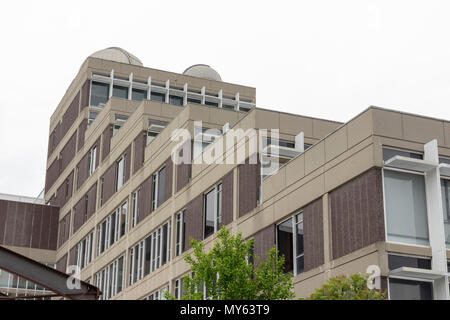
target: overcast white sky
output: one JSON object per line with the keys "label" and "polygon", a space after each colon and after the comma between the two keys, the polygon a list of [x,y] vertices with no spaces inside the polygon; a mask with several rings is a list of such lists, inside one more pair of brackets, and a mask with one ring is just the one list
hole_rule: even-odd
{"label": "overcast white sky", "polygon": [[37,196],[44,186],[49,123],[50,117],[85,58],[97,50],[112,46],[120,46],[140,58],[146,66],[180,73],[191,64],[206,63],[216,69],[225,81],[256,87],[258,107],[260,107],[346,122],[369,106],[373,105],[446,119],[450,119],[450,1],[399,1],[331,0],[297,1],[224,1],[157,1],[153,0],[141,1],[44,1],[3,1],[0,10],[0,68],[1,72],[0,133],[0,193]]}

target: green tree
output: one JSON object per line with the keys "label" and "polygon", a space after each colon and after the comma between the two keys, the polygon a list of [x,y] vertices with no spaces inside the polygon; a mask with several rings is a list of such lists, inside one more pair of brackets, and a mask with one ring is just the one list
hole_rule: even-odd
{"label": "green tree", "polygon": [[367,283],[368,275],[366,278],[360,274],[354,274],[349,276],[345,275],[338,276],[330,279],[318,290],[308,298],[311,300],[385,300],[386,297],[385,293],[378,290],[368,288]]}
{"label": "green tree", "polygon": [[[191,239],[191,245],[194,253],[186,255],[185,261],[189,263],[192,273],[183,279],[185,294],[182,300],[203,300],[203,288],[205,288],[208,299],[217,300],[277,300],[294,298],[293,286],[290,274],[283,274],[284,257],[278,255],[276,248],[270,250],[267,260],[262,262],[255,268],[251,261],[255,261],[259,259],[253,252],[253,240],[244,241],[241,234],[232,236],[227,228],[222,227],[217,236],[218,240],[210,251],[206,252],[203,243]],[[165,298],[170,299],[176,299],[166,291]]]}

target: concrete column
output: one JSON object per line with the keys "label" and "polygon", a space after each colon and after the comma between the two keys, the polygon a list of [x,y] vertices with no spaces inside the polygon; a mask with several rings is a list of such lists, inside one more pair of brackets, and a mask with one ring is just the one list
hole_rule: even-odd
{"label": "concrete column", "polygon": [[[427,207],[427,212],[429,236],[430,245],[432,250],[432,270],[447,273],[447,264],[443,212],[443,208],[441,190],[441,184],[439,167],[435,167],[425,173],[425,183]],[[446,276],[442,278],[434,281],[434,298],[438,300],[449,300],[449,294],[448,277]],[[439,158],[437,140],[435,139],[424,145],[424,160],[435,162],[437,165],[439,162]]]}

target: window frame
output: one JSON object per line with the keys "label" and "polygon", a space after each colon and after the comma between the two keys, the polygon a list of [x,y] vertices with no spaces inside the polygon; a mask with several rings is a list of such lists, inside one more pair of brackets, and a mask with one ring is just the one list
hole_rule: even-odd
{"label": "window frame", "polygon": [[[220,181],[203,194],[203,239],[206,239],[212,235],[213,235],[219,231],[223,224],[223,219],[222,215],[223,215],[222,209],[223,185],[222,181]],[[212,192],[214,192],[213,206],[214,210],[213,215],[214,227],[214,231],[206,236],[207,207],[207,196]]]}
{"label": "window frame", "polygon": [[[292,248],[292,273],[294,277],[299,275],[305,272],[305,270],[298,272],[297,263],[297,258],[304,258],[305,254],[303,248],[303,253],[297,255],[297,225],[301,223],[304,228],[304,211],[300,210],[283,220],[276,224],[276,246],[278,251],[280,251],[279,246],[278,230],[279,226],[290,220],[291,220],[292,236],[292,244],[291,242]],[[302,217],[301,221],[297,221],[298,216]],[[284,258],[287,260],[287,257]],[[304,249],[304,242],[303,247]]]}

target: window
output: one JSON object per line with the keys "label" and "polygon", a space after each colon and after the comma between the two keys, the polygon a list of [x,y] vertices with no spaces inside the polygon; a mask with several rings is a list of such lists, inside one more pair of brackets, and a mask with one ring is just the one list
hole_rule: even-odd
{"label": "window", "polygon": [[170,95],[169,98],[169,103],[175,105],[179,106],[183,106],[184,98],[179,96]]}
{"label": "window", "polygon": [[158,290],[152,293],[152,294],[145,298],[145,300],[166,300],[164,296],[165,292],[168,292],[169,290],[169,288],[167,284],[166,286],[161,289]]}
{"label": "window", "polygon": [[96,286],[102,291],[101,300],[107,300],[113,297],[122,291],[124,287],[124,279],[123,274],[125,267],[125,256],[122,256],[116,260],[101,271],[96,274]]}
{"label": "window", "polygon": [[384,170],[385,205],[386,215],[387,235],[388,241],[400,242],[419,245],[429,245],[426,203],[424,177],[420,175],[388,170]]}
{"label": "window", "polygon": [[178,256],[182,254],[185,250],[185,210],[183,210],[176,215],[176,244],[175,248],[176,252],[176,256]]}
{"label": "window", "polygon": [[137,225],[139,217],[139,205],[140,189],[139,189],[135,191],[132,196],[132,220],[131,227],[135,227]]}
{"label": "window", "polygon": [[222,184],[220,183],[205,195],[204,201],[205,205],[204,209],[205,215],[204,238],[206,238],[218,231],[221,227],[222,223]]}
{"label": "window", "polygon": [[410,267],[415,268],[426,269],[431,270],[431,259],[429,258],[425,258],[409,256],[389,254],[388,257],[388,264],[389,270],[394,270],[403,267]]}
{"label": "window", "polygon": [[392,300],[433,300],[433,287],[432,282],[419,281],[402,279],[393,278],[389,278],[389,298]]}
{"label": "window", "polygon": [[126,155],[124,154],[117,162],[116,181],[116,191],[120,189],[122,186],[125,180],[125,169]]}
{"label": "window", "polygon": [[205,105],[211,106],[213,107],[217,107],[220,105],[218,104],[220,103],[216,102],[205,100]]}
{"label": "window", "polygon": [[444,225],[446,246],[449,250],[450,248],[450,180],[445,179],[441,179],[441,192],[442,196],[443,212]]}
{"label": "window", "polygon": [[185,294],[184,281],[183,277],[182,277],[174,281],[174,297],[178,300],[180,300]]}
{"label": "window", "polygon": [[386,161],[397,155],[411,158],[418,159],[423,159],[423,155],[419,153],[417,153],[406,151],[395,149],[387,148],[383,148],[383,160]]}
{"label": "window", "polygon": [[147,92],[146,90],[136,89],[133,88],[132,91],[132,100],[139,101],[143,101],[143,100],[147,99]]}
{"label": "window", "polygon": [[90,103],[91,106],[103,108],[109,99],[109,84],[97,82],[92,82],[91,94]]}
{"label": "window", "polygon": [[97,235],[98,241],[98,245],[97,250],[98,254],[100,254],[110,247],[114,243],[124,236],[128,228],[127,222],[128,216],[128,201],[126,201],[120,206],[103,221],[98,227]]}
{"label": "window", "polygon": [[130,251],[130,284],[133,284],[150,273],[158,269],[170,260],[170,248],[171,226],[170,220],[162,226],[158,228],[145,239],[136,244]]}
{"label": "window", "polygon": [[149,127],[147,133],[147,145],[153,141],[162,131],[167,126],[167,122],[160,121],[154,120],[149,120]]}
{"label": "window", "polygon": [[189,98],[187,100],[188,103],[201,104],[201,99]]}
{"label": "window", "polygon": [[116,114],[115,117],[115,121],[113,129],[113,136],[116,134],[125,123],[128,119],[129,117],[125,115]]}
{"label": "window", "polygon": [[116,85],[114,85],[113,88],[113,96],[118,98],[127,99],[128,99],[128,96],[129,88]]}
{"label": "window", "polygon": [[93,249],[92,251],[93,243],[93,230],[90,234],[77,244],[77,266],[81,269],[82,269],[86,266],[92,261],[93,255]]}
{"label": "window", "polygon": [[95,171],[96,167],[96,162],[97,148],[96,146],[92,148],[89,153],[89,163],[88,174],[89,176]]}
{"label": "window", "polygon": [[88,122],[88,126],[90,126],[95,120],[99,113],[100,112],[89,111]]}
{"label": "window", "polygon": [[286,273],[292,272],[295,276],[303,272],[304,272],[304,261],[303,232],[303,213],[299,213],[277,226],[277,246],[280,254],[284,255],[285,261],[284,269]]}
{"label": "window", "polygon": [[166,169],[164,166],[163,168],[153,175],[153,181],[152,190],[153,194],[152,201],[152,210],[156,210],[165,200],[165,185],[166,173]]}
{"label": "window", "polygon": [[164,93],[152,92],[151,93],[151,99],[152,101],[165,102],[165,95]]}
{"label": "window", "polygon": [[201,154],[202,154],[207,147],[212,144],[222,136],[222,131],[218,129],[202,128],[195,128],[193,159],[195,159]]}

